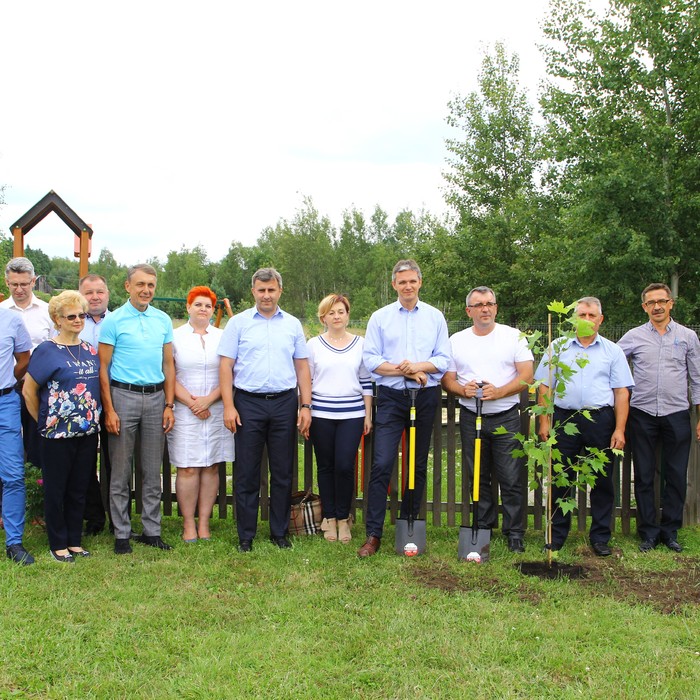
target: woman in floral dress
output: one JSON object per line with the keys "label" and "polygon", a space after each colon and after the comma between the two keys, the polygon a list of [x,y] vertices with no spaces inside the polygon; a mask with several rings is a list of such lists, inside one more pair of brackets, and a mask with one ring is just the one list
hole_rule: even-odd
{"label": "woman in floral dress", "polygon": [[75,291],[65,291],[49,300],[49,313],[58,332],[57,336],[40,344],[32,355],[24,384],[23,393],[28,410],[38,423],[45,498],[45,518],[51,556],[56,562],[73,563],[76,557],[89,557],[89,552],[81,547],[82,526],[85,497],[91,472],[96,469],[99,421],[101,411],[98,350],[79,338],[88,308],[87,300]]}

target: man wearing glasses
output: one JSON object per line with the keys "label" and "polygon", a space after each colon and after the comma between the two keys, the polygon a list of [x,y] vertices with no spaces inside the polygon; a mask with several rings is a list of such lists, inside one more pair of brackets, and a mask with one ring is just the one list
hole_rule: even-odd
{"label": "man wearing glasses", "polygon": [[[649,317],[649,322],[627,332],[618,343],[632,364],[635,386],[631,399],[630,428],[635,479],[635,494],[637,506],[637,529],[642,541],[638,549],[644,553],[651,551],[661,542],[672,551],[681,552],[682,548],[676,537],[681,526],[687,485],[687,468],[692,435],[688,396],[689,385],[693,404],[700,408],[700,342],[695,332],[673,321],[670,316],[674,303],[670,288],[664,283],[652,283],[642,291],[642,305]],[[661,494],[661,521],[657,524],[654,484],[656,469],[656,451],[658,443],[662,445],[664,482]],[[700,423],[695,428],[696,438],[700,440]]]}
{"label": "man wearing glasses", "polygon": [[[497,521],[497,505],[492,500],[491,482],[493,473],[500,484],[503,509],[503,533],[508,539],[509,551],[524,552],[526,491],[523,482],[525,475],[523,459],[513,457],[512,453],[519,445],[513,436],[520,431],[519,394],[533,380],[533,356],[519,330],[496,322],[497,305],[495,292],[488,287],[480,286],[471,290],[466,299],[466,313],[473,321],[473,326],[450,336],[452,360],[442,380],[443,388],[459,397],[460,409],[460,432],[464,459],[472,480],[474,471],[474,440],[476,436],[476,395],[483,397],[482,440],[482,459],[478,521],[481,527],[493,528]],[[508,434],[494,434],[501,425],[506,428]]]}
{"label": "man wearing glasses", "polygon": [[[5,281],[11,296],[0,303],[0,307],[20,314],[32,342],[32,351],[42,342],[55,335],[54,326],[48,312],[48,303],[36,297],[33,293],[36,282],[35,270],[31,261],[24,256],[10,259],[5,268]],[[26,460],[36,466],[41,468],[41,458],[39,452],[39,442],[36,422],[26,409],[24,399],[21,393],[22,381],[17,383],[17,391],[20,395],[23,442]]]}

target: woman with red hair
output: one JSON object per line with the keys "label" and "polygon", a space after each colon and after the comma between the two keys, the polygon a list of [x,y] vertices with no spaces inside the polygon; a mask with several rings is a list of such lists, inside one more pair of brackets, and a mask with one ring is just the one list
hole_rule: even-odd
{"label": "woman with red hair", "polygon": [[[178,504],[183,517],[183,538],[185,542],[210,539],[209,522],[219,486],[218,462],[234,461],[234,437],[223,424],[223,407],[219,385],[219,359],[217,349],[223,331],[209,324],[218,298],[207,286],[197,286],[188,291],[187,302],[188,322],[173,331],[173,351],[176,373],[175,426],[168,436],[170,462],[177,467],[176,486]],[[195,523],[195,513],[198,507],[199,521]]]}

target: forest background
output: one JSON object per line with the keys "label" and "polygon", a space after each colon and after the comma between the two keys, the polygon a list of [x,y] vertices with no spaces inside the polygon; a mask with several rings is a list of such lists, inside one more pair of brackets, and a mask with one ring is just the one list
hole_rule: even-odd
{"label": "forest background", "polygon": [[[149,259],[159,272],[158,297],[183,297],[194,284],[208,284],[237,310],[251,305],[250,276],[256,268],[272,264],[284,277],[283,309],[305,319],[314,319],[318,301],[332,290],[350,296],[353,321],[362,322],[377,308],[395,299],[389,278],[397,259],[414,257],[422,267],[424,282],[421,298],[439,307],[450,321],[464,318],[464,294],[475,285],[493,286],[499,299],[499,320],[522,328],[545,321],[547,301],[593,295],[600,297],[608,323],[636,325],[644,320],[639,294],[646,284],[656,281],[668,282],[678,299],[673,316],[682,323],[696,323],[700,306],[700,16],[698,0],[611,0],[607,10],[597,15],[584,0],[552,0],[543,28],[547,74],[534,105],[520,85],[519,59],[502,44],[493,45],[484,55],[476,92],[455,96],[446,106],[446,120],[458,136],[447,141],[444,196],[450,206],[448,214],[403,210],[392,221],[379,203],[369,217],[353,206],[344,211],[338,228],[306,197],[296,214],[264,229],[252,247],[233,241],[223,260],[211,261],[204,246],[169,251],[164,259]],[[77,288],[79,264],[73,258],[51,257],[26,245],[26,254],[52,289]],[[89,269],[108,279],[112,309],[124,301],[126,268],[105,247]],[[0,232],[0,265],[13,255],[10,235]],[[172,316],[184,316],[182,303],[159,303]]]}

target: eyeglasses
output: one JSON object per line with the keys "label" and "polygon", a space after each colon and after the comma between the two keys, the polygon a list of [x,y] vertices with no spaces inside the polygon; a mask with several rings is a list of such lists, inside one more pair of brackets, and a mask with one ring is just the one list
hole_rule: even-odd
{"label": "eyeglasses", "polygon": [[23,283],[7,283],[8,288],[15,289],[19,288],[24,289],[25,289],[29,288],[32,284],[32,282],[27,282]]}
{"label": "eyeglasses", "polygon": [[473,304],[468,304],[468,308],[480,309],[485,308],[491,308],[497,306],[497,302],[488,301],[490,302],[481,302]]}
{"label": "eyeglasses", "polygon": [[672,301],[671,299],[665,298],[667,299],[651,300],[647,301],[642,304],[649,309],[653,309],[657,304],[664,309],[668,303]]}
{"label": "eyeglasses", "polygon": [[83,320],[87,317],[87,313],[81,313],[77,314],[71,314],[61,317],[69,321],[74,321],[78,318],[82,319]]}

